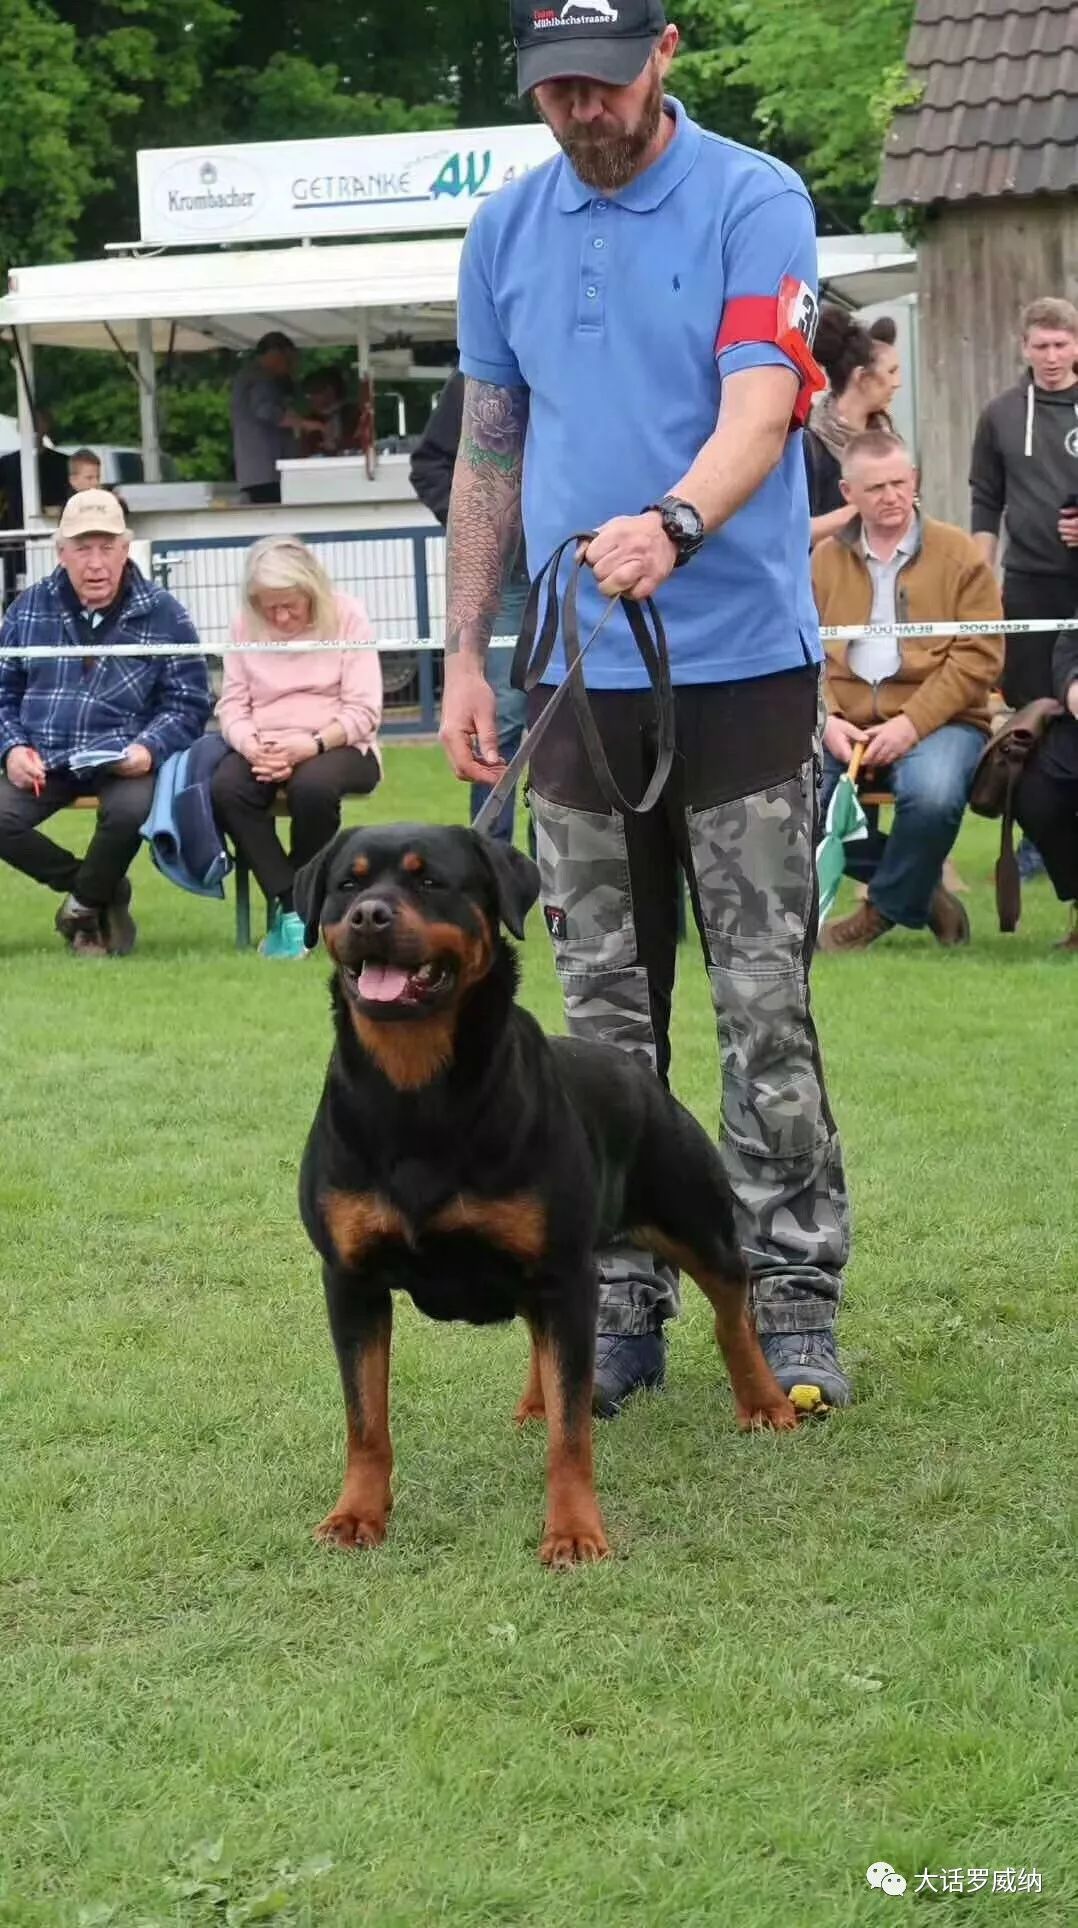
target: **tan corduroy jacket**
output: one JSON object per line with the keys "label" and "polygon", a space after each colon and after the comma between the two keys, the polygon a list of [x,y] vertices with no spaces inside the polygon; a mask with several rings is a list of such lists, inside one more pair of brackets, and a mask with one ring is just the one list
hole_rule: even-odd
{"label": "tan corduroy jacket", "polygon": [[[966,722],[989,732],[988,695],[998,682],[1003,662],[1003,637],[993,634],[899,639],[901,662],[897,674],[875,685],[855,675],[849,667],[847,642],[826,642],[824,694],[828,710],[863,728],[905,712],[921,739],[949,722]],[[1000,620],[1003,614],[999,586],[969,535],[952,524],[921,518],[919,550],[900,570],[896,583],[896,621],[912,622]],[[837,535],[822,542],[813,553],[813,583],[821,623],[828,627],[869,622],[872,605],[872,582],[861,548],[862,523],[856,518]]]}

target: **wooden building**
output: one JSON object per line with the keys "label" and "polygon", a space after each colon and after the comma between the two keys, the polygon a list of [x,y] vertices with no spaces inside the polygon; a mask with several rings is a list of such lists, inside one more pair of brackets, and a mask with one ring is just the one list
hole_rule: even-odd
{"label": "wooden building", "polygon": [[919,258],[918,437],[926,504],[937,514],[968,527],[968,460],[977,416],[987,400],[1018,379],[1022,368],[1016,321],[1023,305],[1041,296],[1065,296],[1078,304],[1078,0],[918,0],[905,59],[918,102],[896,114],[887,137],[876,203],[920,216],[914,227]]}

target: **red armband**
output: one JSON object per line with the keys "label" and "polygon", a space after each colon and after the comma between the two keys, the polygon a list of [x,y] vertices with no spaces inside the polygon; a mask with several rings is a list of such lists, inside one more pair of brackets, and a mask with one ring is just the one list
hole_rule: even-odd
{"label": "red armband", "polygon": [[811,351],[818,317],[817,302],[806,284],[786,275],[781,282],[778,297],[734,297],[725,306],[715,346],[716,356],[728,348],[748,343],[766,343],[776,345],[795,366],[802,378],[791,420],[791,428],[805,426],[814,394],[826,387],[826,379]]}

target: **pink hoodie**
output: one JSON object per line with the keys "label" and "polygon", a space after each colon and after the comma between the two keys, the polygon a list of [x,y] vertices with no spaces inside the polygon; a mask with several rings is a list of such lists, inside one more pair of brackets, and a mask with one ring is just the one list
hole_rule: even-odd
{"label": "pink hoodie", "polygon": [[[254,651],[225,656],[222,692],[217,711],[223,736],[232,748],[249,758],[261,733],[296,731],[319,733],[336,720],[345,728],[348,746],[371,750],[380,759],[376,738],[382,712],[382,680],[379,655],[374,649],[347,651]],[[367,641],[372,633],[367,613],[359,599],[337,593],[336,637],[343,641]],[[252,640],[246,613],[241,611],[233,621],[231,635],[238,642]]]}

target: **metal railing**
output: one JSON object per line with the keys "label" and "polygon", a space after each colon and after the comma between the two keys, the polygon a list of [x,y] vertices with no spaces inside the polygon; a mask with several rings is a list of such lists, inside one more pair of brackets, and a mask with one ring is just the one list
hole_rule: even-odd
{"label": "metal railing", "polygon": [[[445,538],[440,528],[407,528],[305,535],[304,539],[339,590],[356,595],[368,611],[375,637],[441,641],[445,629]],[[154,578],[185,606],[207,651],[228,642],[234,617],[241,601],[244,567],[250,539],[224,538],[155,540],[151,545],[150,567]],[[428,649],[422,652],[389,651],[382,654],[384,693],[384,735],[435,731],[441,687],[441,657]]]}

